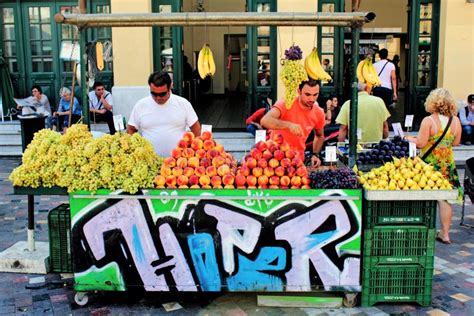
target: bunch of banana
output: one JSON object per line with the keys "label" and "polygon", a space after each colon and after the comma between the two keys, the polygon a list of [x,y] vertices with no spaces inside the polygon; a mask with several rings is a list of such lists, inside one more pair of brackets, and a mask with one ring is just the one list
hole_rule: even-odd
{"label": "bunch of banana", "polygon": [[216,69],[212,51],[211,52],[209,45],[205,43],[203,47],[200,51],[198,57],[198,66],[197,64],[199,74],[202,79],[204,79],[208,76],[213,76],[215,72]]}
{"label": "bunch of banana", "polygon": [[368,57],[361,61],[360,61],[357,67],[357,71],[356,71],[359,82],[366,83],[369,87],[380,86],[381,84],[380,79],[374,66],[373,67],[372,58]]}
{"label": "bunch of banana", "polygon": [[313,48],[310,54],[305,58],[305,62],[304,63],[305,69],[309,77],[313,79],[318,80],[328,81],[332,80],[331,76],[324,70],[320,62],[317,51],[316,47],[313,47]]}

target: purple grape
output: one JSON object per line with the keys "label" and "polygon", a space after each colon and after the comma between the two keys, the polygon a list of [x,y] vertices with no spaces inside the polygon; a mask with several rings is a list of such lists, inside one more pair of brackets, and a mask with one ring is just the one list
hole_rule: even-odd
{"label": "purple grape", "polygon": [[291,45],[288,49],[285,50],[285,58],[289,60],[298,60],[302,59],[302,52],[299,46],[295,45]]}

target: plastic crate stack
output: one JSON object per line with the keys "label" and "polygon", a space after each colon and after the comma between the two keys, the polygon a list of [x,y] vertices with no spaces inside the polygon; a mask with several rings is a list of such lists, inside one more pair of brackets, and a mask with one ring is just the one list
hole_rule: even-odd
{"label": "plastic crate stack", "polygon": [[371,201],[364,199],[364,215],[362,287],[362,306],[370,306],[380,302],[416,302],[423,306],[429,306],[431,302],[432,283],[434,262],[435,229],[437,201]]}
{"label": "plastic crate stack", "polygon": [[62,204],[50,210],[48,214],[49,242],[50,253],[49,260],[51,272],[58,272],[69,273],[73,271],[72,266],[71,239],[71,234],[70,211],[69,204]]}

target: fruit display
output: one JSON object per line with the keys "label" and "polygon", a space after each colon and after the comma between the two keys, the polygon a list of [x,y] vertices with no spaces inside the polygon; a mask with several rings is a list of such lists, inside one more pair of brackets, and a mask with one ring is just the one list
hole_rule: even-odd
{"label": "fruit display", "polygon": [[276,189],[285,189],[289,188],[294,189],[310,189],[310,184],[306,168],[302,160],[298,157],[297,152],[291,149],[288,143],[284,141],[282,135],[276,134],[272,140],[258,142],[254,148],[244,158],[242,162],[236,171],[235,182],[236,187],[241,189],[245,188]]}
{"label": "fruit display", "polygon": [[360,61],[358,65],[356,70],[357,76],[359,82],[365,83],[370,87],[380,86],[381,84],[380,79],[374,66],[373,67],[372,58],[368,57],[361,61]]}
{"label": "fruit display", "polygon": [[324,70],[320,62],[317,51],[316,47],[313,47],[312,51],[311,52],[305,59],[304,63],[305,69],[309,77],[313,79],[318,80],[328,81],[332,80],[331,76]]}
{"label": "fruit display", "polygon": [[204,44],[204,45],[200,51],[198,56],[198,60],[197,64],[198,72],[201,78],[204,79],[209,76],[211,77],[214,75],[216,70],[215,63],[213,56],[213,54],[208,44]]}
{"label": "fruit display", "polygon": [[285,94],[284,98],[285,104],[288,109],[291,108],[293,102],[297,95],[297,89],[301,82],[308,80],[308,76],[302,63],[301,62],[302,57],[302,53],[301,49],[297,46],[293,45],[285,51],[285,59],[282,60],[283,65],[281,70],[280,77],[285,87]]}
{"label": "fruit display", "polygon": [[311,188],[316,189],[355,189],[359,188],[359,181],[355,172],[347,167],[345,168],[337,169],[331,170],[333,169],[318,171],[314,171],[310,173],[309,178],[311,182]]}
{"label": "fruit display", "polygon": [[391,162],[393,159],[393,157],[400,158],[409,156],[409,142],[400,138],[399,136],[395,136],[392,140],[387,140],[389,141],[382,140],[377,144],[369,151],[364,153],[360,153],[357,158],[357,165],[360,166],[366,164],[382,164],[386,162]]}
{"label": "fruit display", "polygon": [[439,171],[435,171],[433,166],[426,163],[418,157],[414,158],[400,158],[402,159],[394,158],[394,162],[389,162],[378,168],[372,170],[366,173],[359,173],[359,180],[365,189],[370,190],[452,190],[452,185]]}
{"label": "fruit display", "polygon": [[44,129],[36,133],[23,155],[21,165],[13,170],[9,178],[13,185],[32,188],[57,186],[67,188],[68,192],[83,190],[95,192],[99,187],[112,190],[121,189],[126,192],[135,193],[141,188],[151,188],[153,184],[153,178],[161,164],[162,159],[156,155],[151,144],[137,133],[132,135],[117,133],[113,135],[108,134],[94,139],[86,125],[73,124],[64,135],[48,129]]}
{"label": "fruit display", "polygon": [[236,161],[230,153],[225,152],[224,147],[213,139],[212,133],[206,131],[200,136],[196,138],[192,132],[186,132],[178,143],[177,147],[171,151],[171,156],[165,159],[161,168],[160,174],[155,177],[154,182],[156,188],[177,188],[184,189],[188,188],[197,189],[234,189],[234,176],[237,165]]}

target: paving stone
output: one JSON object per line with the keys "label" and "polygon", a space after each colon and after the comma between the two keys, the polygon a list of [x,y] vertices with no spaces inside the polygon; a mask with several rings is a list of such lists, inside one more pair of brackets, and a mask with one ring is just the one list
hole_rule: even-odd
{"label": "paving stone", "polygon": [[451,295],[451,297],[461,302],[466,302],[472,300],[472,297],[470,297],[462,293],[456,293],[458,294]]}
{"label": "paving stone", "polygon": [[450,314],[443,311],[439,309],[434,309],[427,312],[430,316],[449,316]]}

